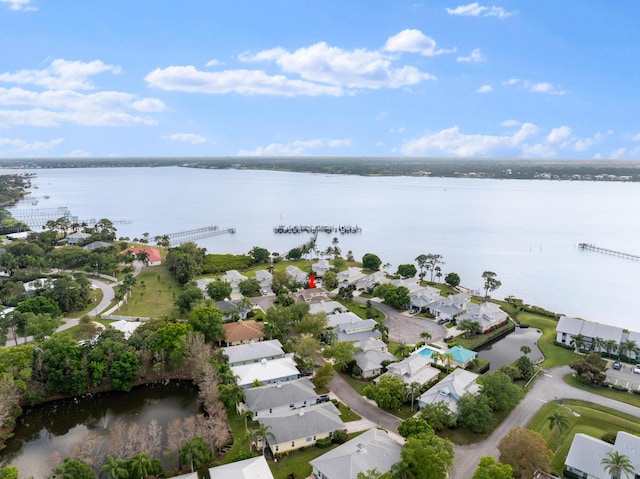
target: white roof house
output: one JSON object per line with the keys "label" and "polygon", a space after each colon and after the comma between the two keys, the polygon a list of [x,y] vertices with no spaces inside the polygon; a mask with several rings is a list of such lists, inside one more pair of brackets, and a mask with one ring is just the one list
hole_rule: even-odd
{"label": "white roof house", "polygon": [[426,306],[428,312],[437,318],[448,319],[452,319],[466,312],[470,300],[470,296],[464,293],[457,293],[457,294],[439,298],[433,303]]}
{"label": "white roof house", "polygon": [[327,315],[330,320],[332,315],[333,316],[339,312],[346,312],[349,310],[340,303],[336,301],[328,300],[330,301],[324,301],[312,303],[309,306],[309,312],[312,314],[323,312]]}
{"label": "white roof house", "polygon": [[472,303],[470,302],[467,306],[467,311],[456,318],[457,322],[467,319],[478,323],[482,329],[483,333],[488,332],[491,328],[502,324],[508,321],[508,314],[502,310],[501,310],[499,305],[491,302],[485,302],[481,304]]}
{"label": "white roof house", "polygon": [[366,379],[377,376],[383,372],[382,362],[387,361],[394,362],[398,359],[393,355],[387,351],[371,350],[366,351],[360,351],[354,354],[354,359],[362,372],[362,377]]}
{"label": "white roof house", "polygon": [[419,279],[415,277],[411,278],[403,278],[391,280],[391,284],[397,287],[404,287],[408,289],[410,293],[418,291],[424,288],[420,283]]}
{"label": "white roof house", "polygon": [[264,359],[254,363],[230,367],[232,373],[237,377],[237,384],[245,388],[251,388],[256,381],[262,385],[298,379],[300,374],[292,357],[284,357],[284,358],[268,360]]}
{"label": "white roof house", "polygon": [[208,470],[210,479],[274,479],[264,456],[259,456],[249,459],[243,460],[220,466],[214,467]]}
{"label": "white roof house", "polygon": [[575,435],[565,461],[568,470],[582,477],[589,479],[607,479],[611,476],[605,471],[601,462],[608,452],[616,451],[628,457],[632,463],[636,472],[640,470],[640,437],[619,430],[614,445],[579,432]]}
{"label": "white roof house", "polygon": [[481,388],[476,382],[479,375],[469,371],[458,368],[419,397],[418,403],[420,409],[429,404],[440,402],[444,402],[448,407],[452,413],[457,413],[457,403],[461,396],[467,392],[473,394],[477,394]]}
{"label": "white roof house", "polygon": [[431,383],[438,379],[439,370],[430,366],[431,361],[427,358],[418,354],[414,354],[399,362],[388,365],[386,375],[395,375],[403,379],[406,384],[417,382],[422,385]]}
{"label": "white roof house", "polygon": [[387,283],[390,281],[387,277],[385,271],[376,271],[371,274],[361,277],[356,283],[356,290],[368,290],[372,289],[377,285]]}
{"label": "white roof house", "polygon": [[348,323],[343,323],[336,328],[338,341],[362,342],[371,339],[377,339],[381,337],[381,333],[377,330],[373,330],[377,323],[374,319],[367,319],[363,320],[359,318],[358,319]]}
{"label": "white roof house", "polygon": [[301,283],[306,283],[308,279],[308,274],[296,266],[290,265],[286,267],[286,271],[293,281]]}
{"label": "white roof house", "polygon": [[624,332],[623,328],[608,325],[566,316],[561,316],[556,327],[556,340],[563,344],[570,344],[573,336],[582,334],[589,343],[594,337],[599,337],[605,340],[615,340],[618,344],[624,340]]}
{"label": "white roof house", "polygon": [[345,324],[355,323],[353,322],[361,321],[361,318],[351,311],[341,312],[327,315],[328,320],[327,325],[328,328],[337,328]]}
{"label": "white roof house", "polygon": [[276,339],[272,340],[262,341],[222,348],[223,353],[228,357],[228,364],[231,366],[254,363],[264,359],[270,359],[283,358],[285,354],[281,343]]}
{"label": "white roof house", "polygon": [[248,278],[241,274],[236,270],[228,270],[226,274],[221,277],[221,280],[231,284],[233,287],[237,287],[240,282],[245,280]]}
{"label": "white roof house", "polygon": [[84,240],[92,236],[90,234],[82,232],[76,232],[71,234],[66,237],[67,243],[68,245],[73,246],[77,245]]}
{"label": "white roof house", "polygon": [[269,292],[271,290],[272,280],[272,273],[266,270],[258,270],[255,274],[255,279],[259,282],[261,291],[265,291]]}
{"label": "white roof house", "polygon": [[392,439],[383,430],[371,429],[334,449],[311,461],[314,477],[326,479],[357,479],[359,473],[365,473],[369,470],[375,469],[380,473],[388,472],[394,464],[400,461],[401,447],[396,441]]}
{"label": "white roof house", "polygon": [[114,322],[110,323],[110,326],[115,329],[124,333],[125,340],[129,338],[133,333],[136,329],[142,325],[141,321],[118,320]]}
{"label": "white roof house", "polygon": [[324,258],[321,258],[318,262],[312,265],[312,270],[315,275],[319,277],[323,277],[325,273],[331,269],[331,266],[328,260]]}
{"label": "white roof house", "polygon": [[30,294],[35,292],[41,289],[49,289],[53,288],[53,279],[43,277],[38,279],[23,283],[23,287],[25,291],[25,293]]}
{"label": "white roof house", "polygon": [[367,275],[362,273],[362,268],[356,267],[350,267],[345,270],[338,273],[337,278],[340,286],[344,286],[346,284],[354,284]]}

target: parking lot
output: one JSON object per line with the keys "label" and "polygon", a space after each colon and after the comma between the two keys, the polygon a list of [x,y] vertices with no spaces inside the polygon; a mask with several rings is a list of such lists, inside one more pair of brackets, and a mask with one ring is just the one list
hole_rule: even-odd
{"label": "parking lot", "polygon": [[633,373],[634,366],[623,362],[620,370],[613,369],[614,361],[609,361],[608,368],[606,372],[608,382],[626,387],[629,389],[640,390],[640,374]]}

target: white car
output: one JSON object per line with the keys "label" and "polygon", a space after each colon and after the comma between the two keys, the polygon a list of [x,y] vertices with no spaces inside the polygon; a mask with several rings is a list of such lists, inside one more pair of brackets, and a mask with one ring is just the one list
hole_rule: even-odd
{"label": "white car", "polygon": [[640,364],[636,364],[633,370],[633,373],[640,374]]}

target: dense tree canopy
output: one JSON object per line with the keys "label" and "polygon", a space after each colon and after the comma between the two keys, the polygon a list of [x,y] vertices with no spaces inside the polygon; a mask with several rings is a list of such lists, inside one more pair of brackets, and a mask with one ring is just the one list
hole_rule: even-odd
{"label": "dense tree canopy", "polygon": [[500,453],[500,462],[511,466],[513,470],[513,477],[517,479],[531,478],[536,470],[545,472],[549,472],[550,468],[550,463],[553,453],[547,446],[546,442],[542,436],[537,432],[519,426],[510,430],[501,440],[498,445],[498,449]]}
{"label": "dense tree canopy", "polygon": [[362,261],[363,267],[375,271],[379,270],[382,263],[381,259],[376,255],[372,253],[366,253],[363,257]]}

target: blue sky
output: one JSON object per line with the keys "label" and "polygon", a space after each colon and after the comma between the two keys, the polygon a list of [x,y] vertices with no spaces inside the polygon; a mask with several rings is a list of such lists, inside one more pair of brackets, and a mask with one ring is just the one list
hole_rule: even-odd
{"label": "blue sky", "polygon": [[0,158],[43,157],[212,156],[372,156],[594,158],[640,159],[640,61],[639,8],[633,0],[571,2],[555,0],[457,2],[451,1],[355,0],[343,1],[148,0],[96,2],[64,0],[0,0]]}

